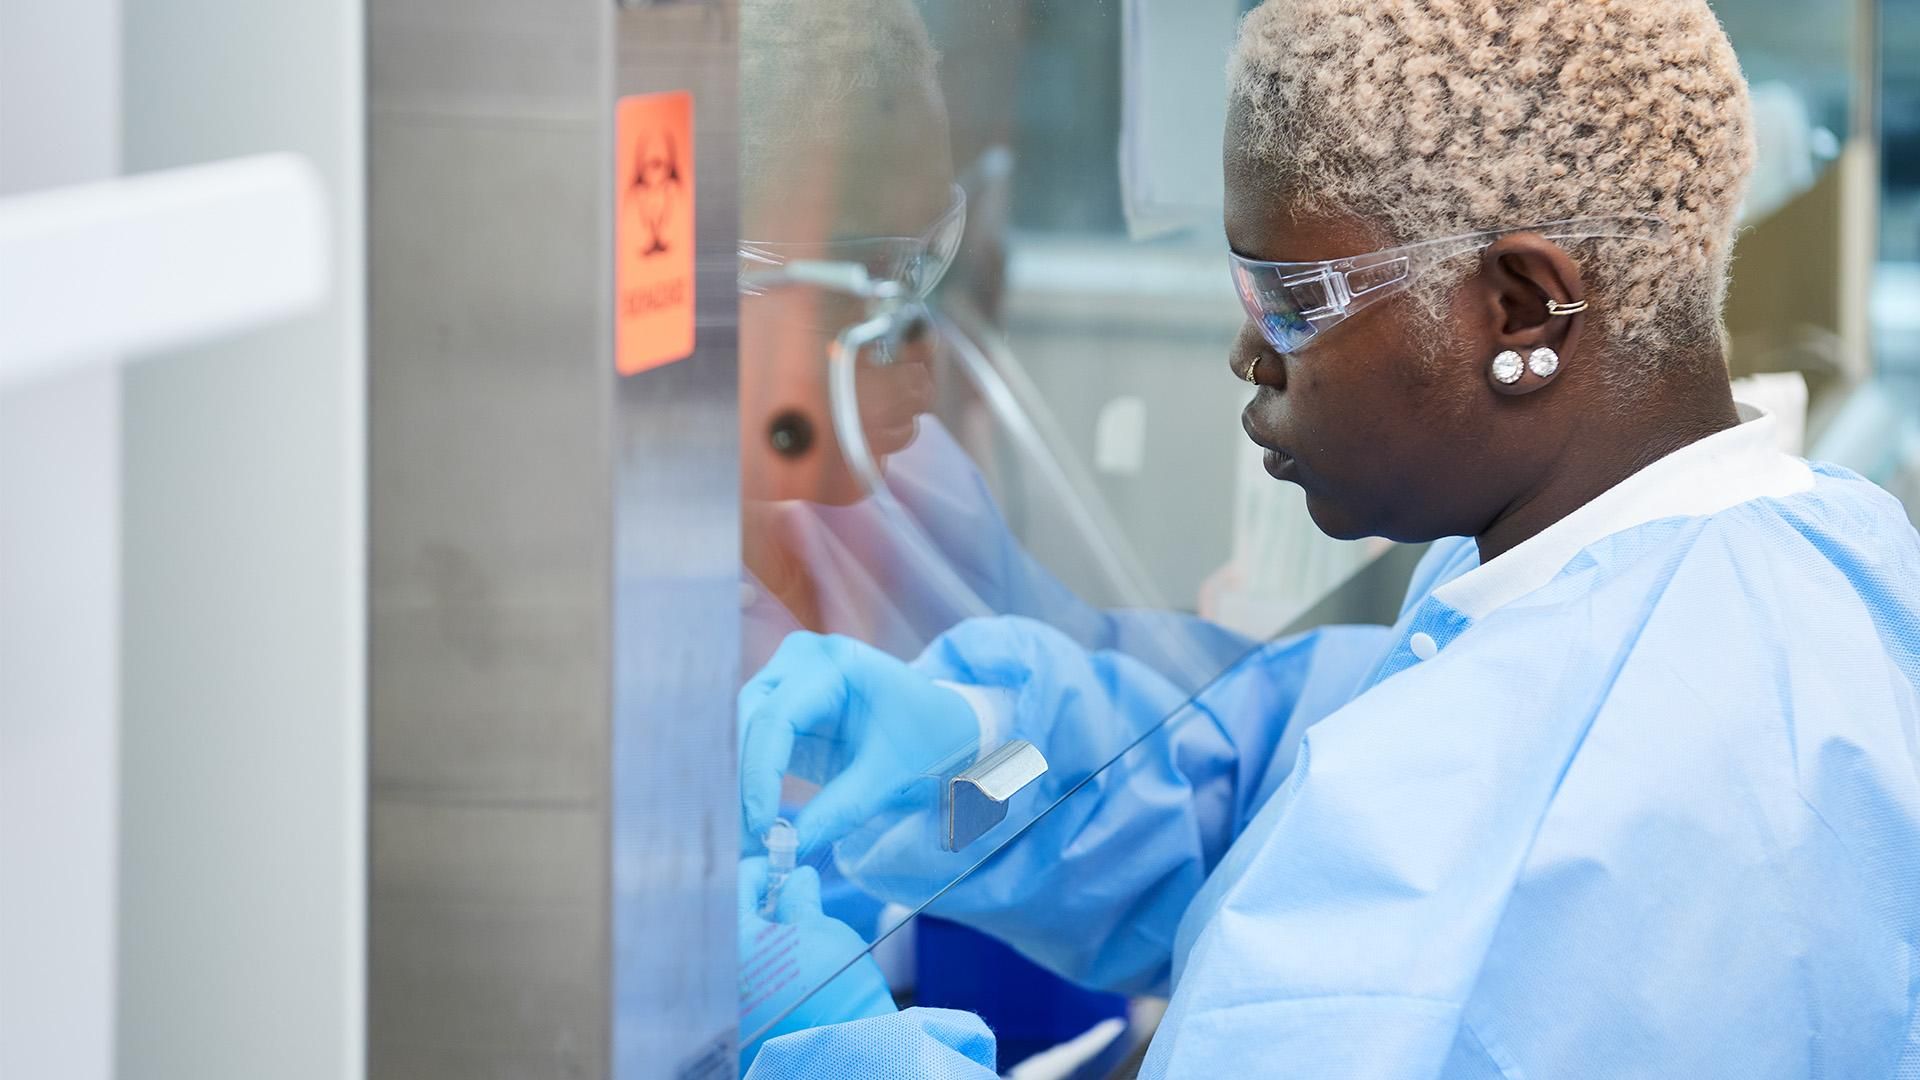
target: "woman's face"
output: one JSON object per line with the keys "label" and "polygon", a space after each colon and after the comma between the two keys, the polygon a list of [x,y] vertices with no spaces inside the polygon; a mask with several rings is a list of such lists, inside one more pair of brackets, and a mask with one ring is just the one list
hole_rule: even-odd
{"label": "woman's face", "polygon": [[[1380,536],[1409,543],[1451,535],[1476,535],[1505,510],[1524,485],[1528,463],[1512,439],[1511,412],[1487,382],[1485,368],[1493,353],[1473,284],[1460,288],[1443,320],[1436,321],[1405,293],[1369,308],[1316,337],[1298,354],[1278,354],[1250,321],[1244,325],[1227,359],[1238,376],[1257,358],[1257,391],[1242,416],[1248,436],[1266,450],[1267,471],[1304,489],[1310,516],[1325,533],[1341,539]],[[1237,107],[1230,116],[1226,141],[1225,226],[1230,247],[1247,258],[1277,261],[1319,261],[1377,251],[1392,244],[1357,219],[1311,215],[1265,181],[1258,165],[1239,153],[1241,118]]]}

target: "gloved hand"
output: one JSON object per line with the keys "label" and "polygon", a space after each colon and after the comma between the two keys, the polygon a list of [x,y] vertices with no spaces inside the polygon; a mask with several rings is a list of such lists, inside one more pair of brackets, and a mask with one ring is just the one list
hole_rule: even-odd
{"label": "gloved hand", "polygon": [[798,632],[788,635],[767,665],[740,690],[738,704],[743,820],[750,844],[756,843],[777,816],[782,775],[789,773],[823,785],[794,821],[802,859],[885,812],[917,808],[938,798],[939,781],[928,774],[978,746],[978,721],[965,699],[890,656],[855,639]]}
{"label": "gloved hand", "polygon": [[[739,987],[739,1030],[741,1039],[752,1039],[760,1029],[798,1001],[799,1005],[762,1036],[742,1048],[740,1067],[743,1074],[766,1039],[804,1029],[892,1013],[897,1010],[880,970],[870,955],[861,955],[868,945],[854,929],[822,913],[819,874],[810,866],[799,866],[790,874],[776,904],[773,922],[758,915],[768,876],[767,859],[753,856],[739,863],[738,933],[741,968]],[[835,977],[833,973],[857,955],[861,959]]]}

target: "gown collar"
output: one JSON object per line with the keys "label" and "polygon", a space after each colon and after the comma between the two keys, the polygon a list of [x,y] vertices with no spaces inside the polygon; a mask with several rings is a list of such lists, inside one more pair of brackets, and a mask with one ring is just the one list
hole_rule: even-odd
{"label": "gown collar", "polygon": [[1581,550],[1606,537],[1658,519],[1680,516],[1707,516],[1756,498],[1785,496],[1808,490],[1815,480],[1807,463],[1778,449],[1777,421],[1770,413],[1740,404],[1741,423],[1663,456],[1518,546],[1438,587],[1432,597],[1475,620],[1548,583]]}

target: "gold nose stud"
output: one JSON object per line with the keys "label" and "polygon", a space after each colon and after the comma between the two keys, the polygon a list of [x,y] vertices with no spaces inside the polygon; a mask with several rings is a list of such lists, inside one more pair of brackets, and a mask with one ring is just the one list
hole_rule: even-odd
{"label": "gold nose stud", "polygon": [[1242,376],[1244,380],[1251,384],[1257,384],[1256,373],[1257,366],[1260,358],[1256,355],[1249,362],[1245,371]]}

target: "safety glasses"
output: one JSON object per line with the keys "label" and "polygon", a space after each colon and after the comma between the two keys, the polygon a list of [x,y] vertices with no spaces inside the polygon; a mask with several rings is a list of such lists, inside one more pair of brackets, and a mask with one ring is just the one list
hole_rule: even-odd
{"label": "safety glasses", "polygon": [[1480,251],[1505,236],[1532,232],[1554,241],[1609,238],[1658,242],[1671,238],[1666,225],[1657,218],[1622,216],[1578,218],[1460,235],[1393,248],[1359,256],[1321,262],[1272,262],[1247,259],[1229,251],[1233,279],[1247,317],[1259,326],[1266,341],[1281,353],[1297,353],[1321,333],[1369,306],[1409,288],[1418,274],[1440,263]]}
{"label": "safety glasses", "polygon": [[[942,279],[957,254],[965,226],[965,196],[961,187],[954,185],[949,206],[927,230],[915,237],[871,237],[800,243],[743,240],[739,247],[739,286],[743,295],[757,295],[779,286],[803,282],[845,292],[863,292],[873,285],[903,301],[924,301]],[[842,288],[857,281],[857,288]]]}

